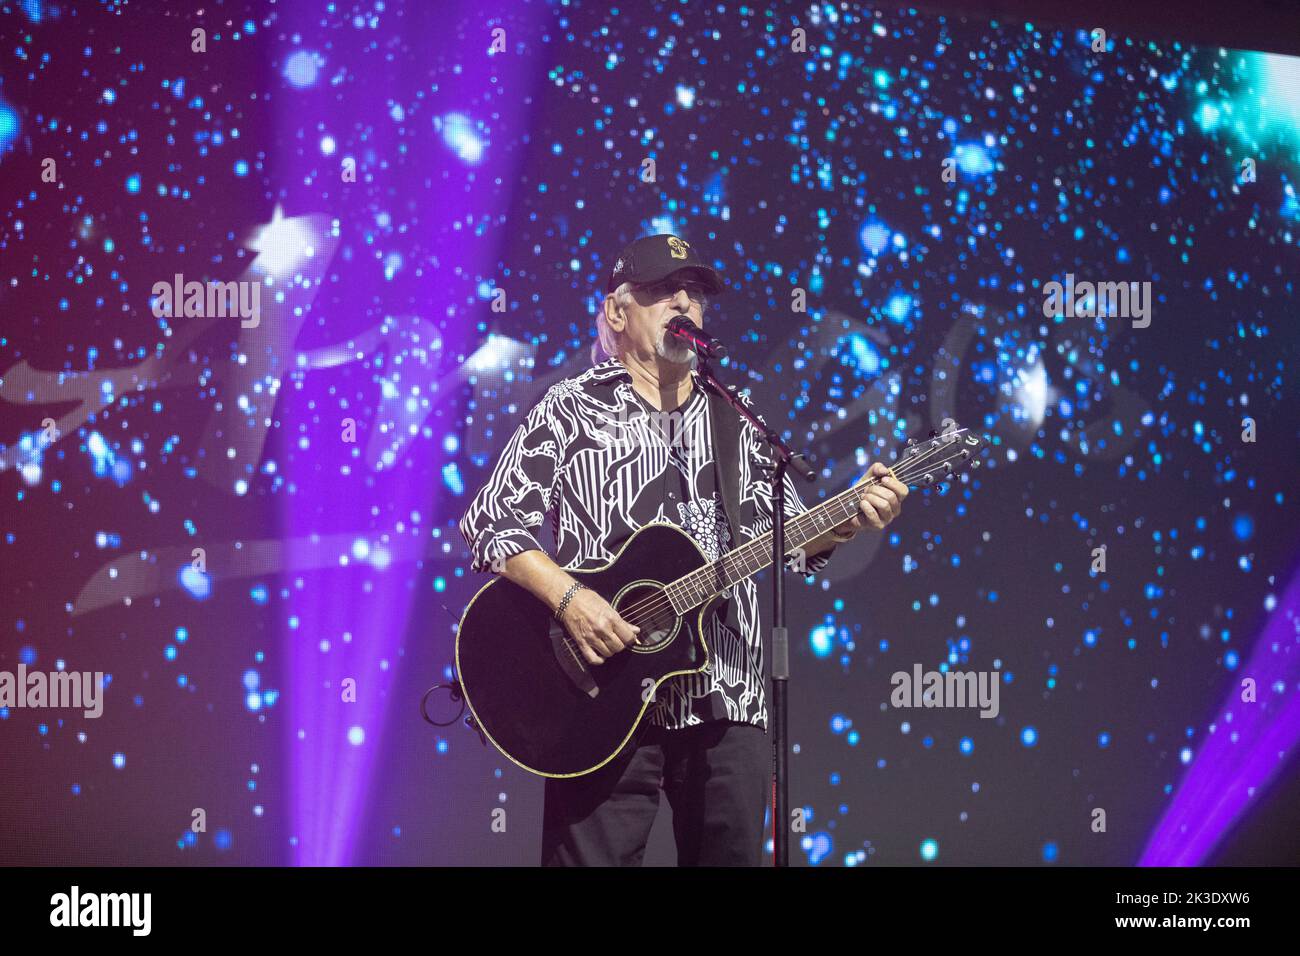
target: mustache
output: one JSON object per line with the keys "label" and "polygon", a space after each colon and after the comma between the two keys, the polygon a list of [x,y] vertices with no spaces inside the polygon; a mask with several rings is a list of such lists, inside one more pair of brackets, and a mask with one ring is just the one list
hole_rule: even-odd
{"label": "mustache", "polygon": [[657,338],[656,351],[662,356],[678,361],[680,356],[689,356],[693,362],[695,358],[695,351],[687,344],[668,332],[666,324]]}

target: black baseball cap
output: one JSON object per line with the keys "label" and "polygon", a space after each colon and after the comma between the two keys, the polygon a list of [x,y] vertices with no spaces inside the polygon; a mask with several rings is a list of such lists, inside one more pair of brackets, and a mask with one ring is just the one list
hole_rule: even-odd
{"label": "black baseball cap", "polygon": [[725,287],[718,273],[705,262],[686,240],[670,233],[639,238],[628,245],[613,265],[607,283],[607,293],[613,292],[622,282],[630,282],[637,285],[655,282],[679,271],[688,270],[705,285],[710,295],[723,291]]}

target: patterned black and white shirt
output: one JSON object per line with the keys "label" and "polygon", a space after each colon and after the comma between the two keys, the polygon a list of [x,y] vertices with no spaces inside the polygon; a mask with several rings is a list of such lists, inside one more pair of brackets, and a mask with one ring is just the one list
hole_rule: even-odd
{"label": "patterned black and white shirt", "polygon": [[[710,405],[696,372],[692,372],[694,390],[678,410],[658,412],[635,393],[629,371],[613,358],[551,386],[516,429],[491,474],[458,524],[471,551],[473,571],[491,571],[494,562],[541,546],[532,533],[549,515],[555,538],[555,563],[568,570],[586,570],[606,566],[635,531],[649,522],[667,522],[685,529],[711,562],[733,548],[715,472]],[[726,593],[704,625],[711,661],[708,673],[671,676],[660,686],[645,718],[651,725],[675,729],[720,719],[767,727],[763,653],[756,583],[748,578]],[[740,431],[740,531],[747,541],[771,530],[771,475],[774,464],[760,433],[746,421]],[[785,475],[787,515],[793,517],[805,509],[789,474]],[[806,573],[821,571],[831,557],[830,550],[806,559]]]}

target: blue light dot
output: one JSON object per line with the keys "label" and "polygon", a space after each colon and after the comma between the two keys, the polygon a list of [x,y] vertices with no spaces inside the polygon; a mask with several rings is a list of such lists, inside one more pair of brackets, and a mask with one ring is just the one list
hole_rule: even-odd
{"label": "blue light dot", "polygon": [[203,600],[210,596],[211,590],[211,582],[208,574],[195,568],[191,565],[186,565],[180,570],[179,580],[183,588],[193,597],[199,600]]}
{"label": "blue light dot", "polygon": [[956,149],[956,156],[957,164],[963,173],[970,175],[986,175],[992,172],[994,168],[993,162],[985,148],[977,144],[961,144]]}
{"label": "blue light dot", "polygon": [[289,56],[285,62],[282,75],[292,86],[301,89],[310,87],[317,81],[322,61],[315,52],[307,50],[298,50]]}
{"label": "blue light dot", "polygon": [[810,633],[809,640],[811,649],[816,657],[823,658],[830,655],[833,645],[835,630],[833,626],[824,624],[814,627]]}
{"label": "blue light dot", "polygon": [[860,231],[859,240],[865,251],[873,256],[877,256],[887,248],[891,233],[888,227],[879,221],[872,221],[865,224]]}
{"label": "blue light dot", "polygon": [[457,495],[463,494],[465,490],[464,482],[462,477],[455,462],[450,462],[443,466],[442,473],[443,481],[447,488]]}

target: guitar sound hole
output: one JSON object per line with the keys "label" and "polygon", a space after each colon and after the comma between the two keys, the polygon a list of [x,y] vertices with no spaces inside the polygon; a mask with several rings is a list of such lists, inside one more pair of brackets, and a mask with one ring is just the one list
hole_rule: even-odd
{"label": "guitar sound hole", "polygon": [[641,629],[639,635],[640,643],[632,645],[629,649],[635,652],[647,653],[660,649],[672,640],[677,634],[682,623],[674,612],[662,586],[655,583],[639,583],[628,586],[616,596],[613,606],[625,620]]}

